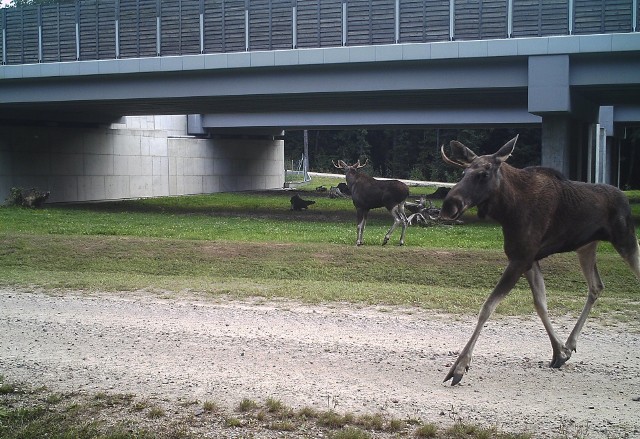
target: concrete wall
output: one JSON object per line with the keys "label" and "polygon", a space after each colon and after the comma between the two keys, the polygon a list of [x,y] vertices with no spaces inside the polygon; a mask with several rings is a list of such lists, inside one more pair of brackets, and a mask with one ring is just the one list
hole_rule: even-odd
{"label": "concrete wall", "polygon": [[8,196],[11,187],[32,188],[51,192],[49,202],[62,202],[119,199],[276,188],[282,187],[284,182],[284,141],[260,139],[202,139],[186,136],[186,116],[150,116],[146,117],[126,117],[119,123],[99,128],[75,127],[3,127],[0,139],[0,203]]}

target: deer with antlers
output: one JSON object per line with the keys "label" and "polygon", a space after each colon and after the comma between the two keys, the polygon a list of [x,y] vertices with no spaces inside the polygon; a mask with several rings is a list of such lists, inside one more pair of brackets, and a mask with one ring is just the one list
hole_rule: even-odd
{"label": "deer with antlers", "polygon": [[[463,177],[450,191],[444,200],[440,215],[446,219],[457,219],[470,207],[477,206],[479,216],[489,216],[501,224],[504,238],[504,250],[508,259],[508,264],[497,284],[482,306],[474,332],[445,377],[445,381],[452,379],[452,385],[459,383],[471,363],[473,349],[483,327],[498,304],[512,289],[523,274],[526,278],[533,294],[534,305],[551,342],[553,354],[549,367],[558,368],[568,360],[576,349],[577,340],[592,307],[604,288],[596,266],[596,252],[598,241],[609,241],[640,280],[640,250],[628,200],[624,193],[612,186],[571,181],[555,170],[542,167],[518,169],[505,163],[515,148],[517,135],[494,154],[478,156],[458,141],[450,141],[451,155],[447,156],[442,145],[441,153],[445,162],[464,169]],[[556,334],[548,314],[545,285],[539,261],[554,253],[576,251],[581,268],[588,285],[587,301],[571,333],[564,344]]]}
{"label": "deer with antlers", "polygon": [[335,167],[344,170],[348,188],[351,193],[352,200],[357,212],[357,237],[356,246],[363,245],[363,235],[369,210],[375,208],[386,207],[393,217],[394,221],[384,238],[383,245],[387,244],[394,230],[401,224],[402,230],[399,244],[404,245],[405,232],[408,224],[404,209],[405,202],[409,194],[408,186],[399,180],[377,180],[357,170],[368,164],[368,158],[363,165],[359,160],[351,166],[339,159],[337,163],[333,162]]}

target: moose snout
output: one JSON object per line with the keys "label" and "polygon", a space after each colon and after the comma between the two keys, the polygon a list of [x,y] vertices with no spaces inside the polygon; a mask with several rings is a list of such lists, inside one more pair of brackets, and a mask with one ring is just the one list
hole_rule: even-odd
{"label": "moose snout", "polygon": [[456,220],[461,216],[464,211],[464,206],[463,202],[460,198],[454,197],[448,197],[444,200],[442,208],[440,211],[440,218],[447,220]]}

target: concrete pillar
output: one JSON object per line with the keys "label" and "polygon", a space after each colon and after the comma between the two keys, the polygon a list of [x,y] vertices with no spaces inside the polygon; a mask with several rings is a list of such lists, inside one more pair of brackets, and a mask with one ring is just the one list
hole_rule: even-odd
{"label": "concrete pillar", "polygon": [[561,172],[568,177],[570,176],[570,157],[569,153],[570,149],[572,125],[568,116],[557,116],[547,115],[542,117],[541,156],[541,162],[542,166],[553,168]]}
{"label": "concrete pillar", "polygon": [[191,137],[186,135],[186,116],[150,116],[146,117],[125,117],[120,123],[107,127],[23,127],[7,126],[1,127],[0,148],[0,199],[7,198],[11,187],[32,188],[51,192],[49,202],[70,202],[209,193],[224,191],[253,190],[280,188],[284,185],[284,140],[250,138],[229,140]]}

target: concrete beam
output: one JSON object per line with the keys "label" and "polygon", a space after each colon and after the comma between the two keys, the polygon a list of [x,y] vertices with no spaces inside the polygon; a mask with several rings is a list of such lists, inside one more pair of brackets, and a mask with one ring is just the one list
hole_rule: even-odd
{"label": "concrete beam", "polygon": [[528,111],[534,114],[542,115],[548,113],[567,113],[571,112],[570,70],[570,59],[568,55],[555,55],[551,56],[530,56],[528,62]]}

